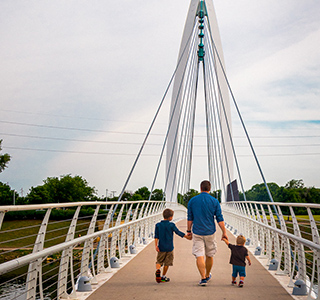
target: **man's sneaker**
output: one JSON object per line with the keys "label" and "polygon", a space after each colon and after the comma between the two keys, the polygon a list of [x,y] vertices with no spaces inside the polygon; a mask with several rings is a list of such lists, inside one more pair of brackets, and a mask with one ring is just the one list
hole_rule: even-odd
{"label": "man's sneaker", "polygon": [[201,286],[206,286],[207,284],[207,279],[201,279],[201,280],[198,285]]}
{"label": "man's sneaker", "polygon": [[241,281],[239,283],[239,287],[243,287],[244,283],[245,282]]}
{"label": "man's sneaker", "polygon": [[167,276],[162,276],[161,279],[162,282],[169,282],[170,280],[170,278],[165,277]]}
{"label": "man's sneaker", "polygon": [[211,279],[212,278],[212,274],[210,272],[209,277],[206,277],[207,282],[209,282]]}
{"label": "man's sneaker", "polygon": [[232,281],[232,284],[233,286],[237,284],[237,282],[236,281]]}
{"label": "man's sneaker", "polygon": [[155,274],[156,278],[156,282],[159,283],[161,282],[161,273],[160,269],[157,269]]}

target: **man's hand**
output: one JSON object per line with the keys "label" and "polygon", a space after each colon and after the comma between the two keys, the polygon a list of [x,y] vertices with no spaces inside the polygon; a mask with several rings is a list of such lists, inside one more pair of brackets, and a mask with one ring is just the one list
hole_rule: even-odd
{"label": "man's hand", "polygon": [[223,233],[222,236],[221,240],[227,240],[228,242],[228,237],[226,233]]}
{"label": "man's hand", "polygon": [[223,237],[222,237],[221,241],[222,239],[228,246],[229,244],[229,243],[228,239],[227,239]]}
{"label": "man's hand", "polygon": [[160,251],[158,246],[155,247],[155,248],[157,252],[161,252]]}
{"label": "man's hand", "polygon": [[191,240],[192,240],[192,233],[187,233],[185,236],[186,239]]}

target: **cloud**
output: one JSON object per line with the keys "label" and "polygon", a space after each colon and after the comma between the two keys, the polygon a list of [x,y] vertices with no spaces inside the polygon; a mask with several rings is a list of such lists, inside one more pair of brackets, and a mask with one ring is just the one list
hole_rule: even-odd
{"label": "cloud", "polygon": [[[183,0],[171,1],[128,1],[116,2],[75,0],[65,1],[33,0],[27,2],[14,0],[0,2],[0,55],[2,62],[0,72],[0,121],[9,121],[13,123],[0,123],[0,133],[36,136],[40,138],[4,136],[3,148],[13,156],[8,169],[0,175],[0,180],[9,183],[18,190],[22,187],[26,190],[42,182],[47,177],[72,173],[82,175],[103,194],[106,189],[120,191],[130,170],[139,146],[125,143],[140,143],[144,135],[111,134],[105,131],[128,131],[145,133],[160,102],[176,64],[182,34],[189,3]],[[215,4],[223,45],[228,75],[239,106],[250,132],[254,136],[299,135],[314,131],[314,135],[318,133],[319,87],[319,6],[317,2],[292,0],[278,1],[273,0],[254,2],[246,0],[228,2],[217,0]],[[318,157],[309,158],[301,157],[292,167],[294,158],[271,158],[261,156],[268,178],[284,183],[293,176],[305,179],[306,184],[315,185],[317,176],[315,168]],[[154,175],[157,158],[144,156],[128,188],[133,189],[143,185],[150,185]],[[195,156],[192,180],[193,187],[198,188],[198,182],[207,173],[206,160]],[[154,133],[165,134],[170,102],[169,96]],[[258,181],[247,158],[243,157],[243,168],[249,187]],[[204,135],[202,112],[195,132]],[[161,144],[164,136],[150,136],[150,144]],[[145,153],[157,153],[159,146],[148,146]],[[243,134],[234,118],[234,135]],[[17,123],[45,125],[53,128],[22,125]],[[203,146],[205,138],[197,137],[197,142]],[[198,147],[195,153],[202,154],[205,148]],[[21,148],[39,149],[51,151],[20,150]],[[164,170],[158,179],[161,186],[164,176]],[[106,155],[114,152],[131,155]],[[258,154],[265,155],[266,149],[260,149]],[[79,130],[60,129],[56,127],[75,128]],[[204,99],[199,95],[199,108]],[[62,140],[51,140],[44,137],[58,138]],[[119,144],[99,143],[111,141]],[[90,140],[91,143],[73,140]],[[292,153],[303,151],[295,148]],[[282,152],[276,148],[275,154]],[[103,154],[84,154],[94,152]]]}

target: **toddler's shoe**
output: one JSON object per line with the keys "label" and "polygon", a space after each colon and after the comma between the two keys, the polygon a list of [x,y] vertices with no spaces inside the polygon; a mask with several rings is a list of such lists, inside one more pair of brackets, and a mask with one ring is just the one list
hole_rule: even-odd
{"label": "toddler's shoe", "polygon": [[233,286],[237,284],[237,282],[236,281],[232,281],[232,284]]}
{"label": "toddler's shoe", "polygon": [[244,286],[244,282],[241,280],[239,283],[239,287],[243,287]]}

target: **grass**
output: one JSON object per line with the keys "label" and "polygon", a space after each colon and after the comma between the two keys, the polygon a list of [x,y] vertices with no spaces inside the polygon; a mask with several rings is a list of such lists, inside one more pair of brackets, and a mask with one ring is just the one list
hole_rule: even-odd
{"label": "grass", "polygon": [[[0,233],[0,249],[9,248],[20,248],[24,247],[29,248],[33,248],[38,233],[41,225],[41,220],[18,220],[13,221],[4,221]],[[48,247],[64,242],[70,225],[71,221],[67,221],[57,222],[53,221],[48,223],[44,247]],[[83,219],[82,220],[78,220],[75,235],[76,238],[80,235],[85,235],[91,221]]]}

